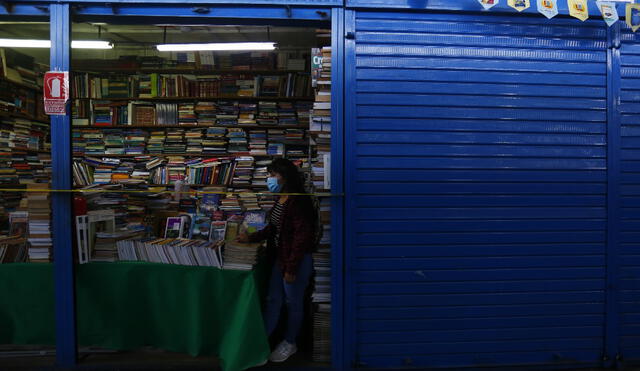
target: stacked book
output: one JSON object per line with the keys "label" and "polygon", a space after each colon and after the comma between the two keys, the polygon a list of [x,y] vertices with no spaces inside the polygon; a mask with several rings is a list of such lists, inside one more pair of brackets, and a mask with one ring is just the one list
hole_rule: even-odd
{"label": "stacked book", "polygon": [[146,153],[147,131],[139,129],[135,130],[128,130],[124,132],[124,138],[125,154],[133,154],[140,155]]}
{"label": "stacked book", "polygon": [[263,156],[267,155],[267,134],[266,130],[249,130],[249,151],[251,155],[256,156]]}
{"label": "stacked book", "polygon": [[[313,318],[313,334],[314,342],[312,359],[318,362],[328,362],[331,358],[331,320],[331,203],[330,198],[319,198],[321,236],[317,251],[313,254],[314,260],[314,290],[311,298],[315,304]],[[320,68],[315,75],[315,100],[313,104],[313,109],[307,120],[310,126],[309,131],[309,147],[316,149],[311,154],[311,179],[314,191],[330,191],[330,186],[331,99],[331,47],[325,47],[311,53],[318,54],[323,58]]]}
{"label": "stacked book", "polygon": [[256,119],[258,112],[258,105],[254,102],[252,103],[239,103],[239,110],[238,125],[254,125],[257,123]]}
{"label": "stacked book", "polygon": [[27,187],[27,208],[29,217],[28,230],[29,230],[28,239],[29,244],[28,255],[30,262],[49,262],[51,259],[52,237],[51,232],[51,209],[49,188],[49,184],[29,184]]}
{"label": "stacked book", "polygon": [[331,362],[331,302],[316,305],[313,317],[313,342],[312,359],[314,362],[327,363]]}
{"label": "stacked book", "polygon": [[203,153],[203,129],[190,129],[186,131],[185,136],[187,142],[186,153],[194,155],[198,155]]}
{"label": "stacked book", "polygon": [[217,107],[216,103],[208,101],[198,101],[195,106],[195,113],[197,116],[197,125],[215,125],[217,121],[216,119],[217,111]]}
{"label": "stacked book", "polygon": [[248,152],[246,133],[242,128],[228,128],[227,132],[228,144],[229,142],[228,149],[228,153],[244,153]]}
{"label": "stacked book", "polygon": [[255,159],[250,156],[242,156],[237,158],[236,159],[236,165],[233,176],[232,181],[232,186],[237,187],[244,187],[251,186],[251,181],[253,173],[254,167],[254,163]]}
{"label": "stacked book", "polygon": [[296,110],[291,102],[278,102],[278,125],[297,125],[298,123],[296,115]]}
{"label": "stacked book", "polygon": [[236,101],[219,101],[217,105],[216,119],[218,124],[224,126],[235,126],[238,124],[239,108],[239,103]]}
{"label": "stacked book", "polygon": [[259,109],[257,119],[257,124],[262,125],[278,125],[278,114],[277,103],[273,101],[259,101],[258,105]]}
{"label": "stacked book", "polygon": [[198,119],[195,112],[195,105],[192,103],[182,103],[178,105],[178,123],[181,125],[194,125],[198,123]]}
{"label": "stacked book", "polygon": [[220,154],[225,153],[227,148],[227,144],[226,129],[222,127],[210,127],[206,129],[206,133],[202,143],[203,147],[203,154]]}
{"label": "stacked book", "polygon": [[263,243],[239,243],[232,241],[227,241],[224,248],[223,253],[224,269],[243,270],[252,270],[255,264],[258,262],[264,251]]}
{"label": "stacked book", "polygon": [[160,238],[158,239],[132,239],[122,240],[117,242],[117,251],[118,259],[122,261],[142,261],[169,264],[174,264],[196,266],[211,266],[221,268],[223,264],[219,246],[212,242],[200,240],[194,240],[178,238]]}

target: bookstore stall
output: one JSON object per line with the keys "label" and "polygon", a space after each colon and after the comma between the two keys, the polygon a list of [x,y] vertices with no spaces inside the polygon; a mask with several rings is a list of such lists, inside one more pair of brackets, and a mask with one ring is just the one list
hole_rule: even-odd
{"label": "bookstore stall", "polygon": [[[270,356],[270,346],[261,315],[273,257],[264,243],[238,243],[236,236],[263,229],[277,197],[267,189],[268,165],[276,158],[291,159],[304,179],[305,193],[289,197],[311,197],[318,217],[313,255],[313,274],[305,299],[305,322],[298,343],[303,359],[325,365],[331,361],[331,82],[332,70],[331,23],[327,20],[294,27],[277,22],[235,23],[231,20],[190,23],[126,22],[118,18],[72,22],[69,89],[72,204],[77,342],[80,349],[135,350],[148,346],[181,353],[218,356],[224,370],[240,370],[254,366]],[[47,314],[33,319],[30,328],[15,326],[16,332],[0,333],[0,343],[54,345],[55,337],[53,311],[51,201],[57,191],[51,183],[50,126],[42,107],[43,77],[49,67],[49,49],[19,46],[0,48],[2,63],[0,107],[0,179],[2,183],[0,218],[0,263],[0,275],[43,286],[34,306]],[[0,38],[48,39],[48,23],[19,28],[12,23],[11,33],[0,30]],[[19,298],[36,287],[2,288]],[[0,321],[12,329],[11,316],[0,315]],[[53,84],[52,91],[65,88]]]}

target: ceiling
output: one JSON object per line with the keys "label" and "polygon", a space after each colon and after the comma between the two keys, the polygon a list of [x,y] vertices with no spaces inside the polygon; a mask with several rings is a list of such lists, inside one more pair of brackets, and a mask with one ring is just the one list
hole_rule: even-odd
{"label": "ceiling", "polygon": [[[114,43],[115,49],[111,51],[80,51],[74,50],[74,57],[88,58],[93,57],[109,58],[109,54],[115,57],[119,54],[131,54],[133,49],[145,55],[156,54],[155,45],[161,43],[225,42],[270,41],[277,42],[280,49],[299,48],[308,48],[317,46],[316,28],[308,27],[299,27],[228,25],[224,26],[216,25],[130,25],[99,23],[72,23],[72,40],[107,40]],[[49,39],[49,24],[44,22],[0,22],[0,38],[41,39]],[[33,55],[40,61],[45,62],[48,58],[48,49],[33,49],[23,48],[21,52]]]}

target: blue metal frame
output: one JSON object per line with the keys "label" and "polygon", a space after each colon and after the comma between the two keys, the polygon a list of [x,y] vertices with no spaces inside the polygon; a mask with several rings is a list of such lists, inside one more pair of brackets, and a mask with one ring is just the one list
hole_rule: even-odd
{"label": "blue metal frame", "polygon": [[[377,8],[382,9],[387,8],[424,10],[437,11],[467,11],[474,12],[485,11],[478,1],[476,0],[457,0],[453,1],[449,0],[346,0],[346,7],[361,8]],[[510,13],[515,15],[519,13],[507,5],[507,0],[500,2],[489,10],[485,12],[491,12]],[[523,11],[524,14],[537,14],[541,16],[541,21],[547,21],[544,17],[538,13],[536,5],[536,0],[531,0],[531,7]],[[594,16],[601,17],[600,13],[596,6],[595,1],[588,0],[590,16]],[[566,1],[558,2],[559,15],[569,15],[568,6]],[[619,14],[624,15],[624,5],[618,5]]]}
{"label": "blue metal frame", "polygon": [[[75,291],[72,232],[73,224],[71,203],[72,197],[71,192],[52,193],[53,222],[53,244],[55,287],[56,298],[55,303],[57,364],[62,367],[74,367],[76,360],[77,343],[76,334],[75,301]],[[65,190],[72,188],[70,110],[68,106],[67,115],[51,116],[52,170],[52,188]],[[51,4],[50,9],[50,31],[52,46],[50,50],[50,60],[51,70],[64,71],[70,71],[70,4]]]}
{"label": "blue metal frame", "polygon": [[619,22],[608,29],[607,35],[609,48],[607,54],[608,58],[607,65],[607,110],[608,114],[607,137],[607,245],[606,256],[607,281],[606,288],[607,292],[606,299],[606,328],[603,360],[606,367],[613,366],[619,358],[620,352],[620,340],[619,323],[620,319],[619,284],[620,266],[619,262],[620,250],[620,225],[621,207],[620,202],[621,122],[617,103],[620,98],[621,68],[621,56],[620,52],[621,40],[621,32]]}
{"label": "blue metal frame", "polygon": [[[344,10],[336,7],[332,12],[332,40],[331,44],[332,50],[332,126],[331,147],[332,151],[331,172],[332,194],[344,194],[344,118],[343,114],[344,94],[343,78],[344,74]],[[345,321],[344,316],[344,284],[345,280],[344,273],[344,257],[345,249],[343,224],[345,197],[333,197],[331,205],[332,277],[332,364],[334,371],[343,369],[345,352],[344,347],[343,330]]]}
{"label": "blue metal frame", "polygon": [[355,35],[355,12],[351,10],[344,10],[344,85],[345,148],[344,158],[345,176],[345,206],[344,223],[345,233],[344,278],[345,296],[344,309],[345,313],[344,326],[344,349],[343,364],[346,369],[358,367],[356,356],[357,304],[357,296],[355,279],[353,270],[355,255],[354,249],[356,245],[355,220],[356,201],[355,197],[356,183],[355,171],[356,167],[356,140],[357,136],[355,99],[356,95],[356,57],[355,38],[350,36]]}
{"label": "blue metal frame", "polygon": [[[148,18],[169,17],[179,21],[183,18],[206,18],[213,20],[220,18],[249,19],[254,20],[258,19],[271,21],[275,20],[290,21],[306,20],[311,21],[329,21],[330,13],[328,8],[283,6],[235,5],[237,6],[225,5],[195,6],[200,1],[194,1],[187,4],[125,4],[112,4],[108,6],[103,3],[88,3],[73,8],[74,18],[78,17],[97,16],[137,17]],[[130,21],[129,17],[124,20]]]}
{"label": "blue metal frame", "polygon": [[[191,4],[211,4],[234,5],[274,5],[297,6],[342,6],[343,2],[340,0],[225,0],[193,0],[188,2]],[[184,1],[176,0],[166,0],[162,1],[148,0],[118,0],[106,2],[110,5],[131,4],[145,4],[152,5],[175,4],[184,4]],[[99,0],[69,0],[60,3],[88,4],[87,3],[105,4],[105,1]],[[20,0],[20,2],[27,3],[59,3],[55,1],[31,0]]]}

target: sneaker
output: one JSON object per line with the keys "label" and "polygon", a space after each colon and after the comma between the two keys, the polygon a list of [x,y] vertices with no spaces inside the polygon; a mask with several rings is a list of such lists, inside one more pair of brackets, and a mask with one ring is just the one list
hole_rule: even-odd
{"label": "sneaker", "polygon": [[280,363],[285,361],[291,356],[297,352],[297,348],[295,344],[291,344],[286,341],[282,341],[276,348],[271,355],[270,358],[271,362]]}

